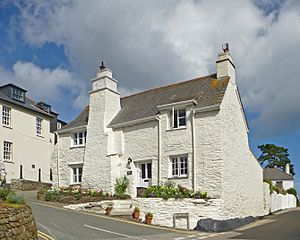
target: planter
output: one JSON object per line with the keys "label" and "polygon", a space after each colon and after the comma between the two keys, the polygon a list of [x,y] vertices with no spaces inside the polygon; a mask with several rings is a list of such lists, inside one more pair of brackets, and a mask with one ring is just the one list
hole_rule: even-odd
{"label": "planter", "polygon": [[110,215],[112,210],[112,207],[107,207],[105,210],[105,215]]}
{"label": "planter", "polygon": [[146,221],[146,224],[150,225],[152,221],[153,216],[152,218],[152,216],[147,216],[145,217]]}
{"label": "planter", "polygon": [[133,214],[133,218],[137,220],[138,220],[140,216],[140,212],[138,211],[134,211]]}

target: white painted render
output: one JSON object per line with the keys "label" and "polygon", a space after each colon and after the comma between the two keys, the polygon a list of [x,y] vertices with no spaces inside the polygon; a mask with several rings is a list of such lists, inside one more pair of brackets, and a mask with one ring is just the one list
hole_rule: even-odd
{"label": "white painted render", "polygon": [[[132,197],[136,195],[137,187],[141,186],[139,167],[141,163],[152,162],[152,178],[149,185],[159,185],[169,180],[195,191],[206,191],[212,197],[220,201],[222,213],[218,218],[232,218],[264,215],[265,208],[262,169],[250,150],[248,143],[248,129],[235,81],[235,70],[229,53],[219,54],[217,65],[217,74],[219,78],[230,76],[230,80],[221,105],[196,110],[195,102],[187,101],[160,106],[158,115],[147,119],[112,126],[108,125],[121,108],[116,82],[113,78],[110,70],[99,71],[96,78],[92,80],[92,90],[90,94],[90,105],[89,119],[87,127],[87,140],[86,147],[79,150],[70,148],[69,142],[70,135],[60,132],[58,146],[52,162],[58,162],[58,173],[61,185],[66,185],[70,183],[68,174],[71,162],[83,161],[83,181],[81,186],[99,189],[112,193],[114,192],[115,178],[127,175],[130,181],[128,192]],[[178,178],[171,178],[171,171],[170,156],[187,155],[188,163],[188,173],[186,177]],[[172,107],[185,107],[187,116],[186,127],[175,129],[171,128],[171,117]]]}
{"label": "white painted render", "polygon": [[278,181],[281,182],[282,182],[282,186],[284,190],[287,190],[291,188],[294,188],[294,180],[276,180],[272,180],[272,182],[274,185],[277,184]]}
{"label": "white painted render", "polygon": [[[50,131],[50,117],[5,102],[0,101],[1,118],[0,127],[0,149],[1,159],[3,159],[4,141],[13,142],[12,157],[12,162],[4,161],[5,168],[7,173],[7,181],[9,182],[13,179],[20,179],[20,164],[23,168],[23,179],[29,180],[38,181],[39,168],[41,171],[41,181],[46,182],[50,182],[50,168],[51,156],[54,145],[54,136]],[[2,124],[2,107],[3,105],[11,109],[11,126],[7,127]],[[38,117],[42,119],[42,135],[36,135],[36,118]],[[34,169],[32,165],[35,165]]]}

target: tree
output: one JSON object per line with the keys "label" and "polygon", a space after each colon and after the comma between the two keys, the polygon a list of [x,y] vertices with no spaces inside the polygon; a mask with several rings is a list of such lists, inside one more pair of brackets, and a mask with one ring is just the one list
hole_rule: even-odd
{"label": "tree", "polygon": [[294,169],[294,165],[290,162],[289,156],[288,149],[283,147],[277,146],[273,144],[264,144],[257,147],[261,150],[261,154],[258,160],[261,165],[267,168],[273,168],[275,167],[285,171],[286,165],[286,164],[290,164],[290,174],[295,175]]}

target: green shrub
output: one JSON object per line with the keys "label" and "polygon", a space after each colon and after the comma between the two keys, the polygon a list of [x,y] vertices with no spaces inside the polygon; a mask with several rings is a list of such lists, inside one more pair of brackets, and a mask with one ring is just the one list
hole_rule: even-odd
{"label": "green shrub", "polygon": [[120,197],[124,196],[124,195],[129,184],[129,181],[127,177],[125,176],[122,178],[118,178],[116,179],[115,188],[115,192],[116,196],[120,196]]}
{"label": "green shrub", "polygon": [[297,191],[293,188],[289,188],[291,189],[287,189],[286,192],[289,194],[293,194],[297,199]]}
{"label": "green shrub", "polygon": [[8,189],[4,188],[0,188],[0,200],[1,200],[5,201],[8,194],[11,193],[12,193],[12,191]]}
{"label": "green shrub", "polygon": [[45,201],[57,201],[59,198],[59,194],[60,196],[59,192],[55,191],[47,191],[44,193],[44,197]]}
{"label": "green shrub", "polygon": [[13,192],[12,192],[8,194],[6,198],[6,202],[8,203],[21,204],[25,204],[26,201],[25,200],[23,196],[18,195]]}

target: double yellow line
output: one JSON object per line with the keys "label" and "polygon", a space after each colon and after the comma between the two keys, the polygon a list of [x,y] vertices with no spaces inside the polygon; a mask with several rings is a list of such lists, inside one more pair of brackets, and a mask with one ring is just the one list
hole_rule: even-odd
{"label": "double yellow line", "polygon": [[55,239],[48,235],[40,231],[38,231],[38,236],[43,239],[46,240],[55,240]]}

